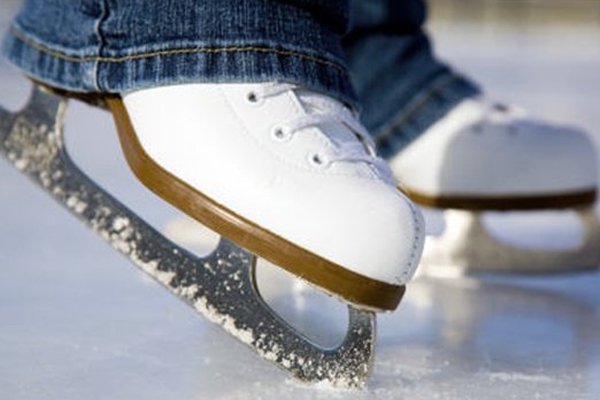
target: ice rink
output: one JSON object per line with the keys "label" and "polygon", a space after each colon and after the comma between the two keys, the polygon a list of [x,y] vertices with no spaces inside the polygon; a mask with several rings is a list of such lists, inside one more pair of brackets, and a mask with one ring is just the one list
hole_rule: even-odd
{"label": "ice rink", "polygon": [[[476,400],[541,399],[600,399],[600,272],[540,277],[491,276],[448,279],[419,278],[409,286],[405,299],[396,313],[379,316],[377,352],[373,376],[365,391],[343,392],[301,385],[202,318],[142,274],[1,159],[0,168],[0,400],[110,400],[281,399],[437,399]],[[495,8],[473,7],[466,14],[447,6],[434,8],[431,27],[439,54],[482,83],[492,96],[526,107],[536,114],[561,122],[569,122],[593,132],[597,147],[600,143],[600,7],[577,0],[571,13],[526,7],[510,11],[495,3]],[[73,102],[67,121],[67,142],[76,161],[95,179],[160,229],[172,222],[175,212],[146,191],[134,179],[123,161],[109,114]],[[269,302],[295,325],[327,344],[333,344],[345,328],[345,308],[332,300],[310,293],[293,296],[278,279],[277,285],[264,283]],[[563,247],[576,244],[579,237],[574,220],[549,213],[529,220],[518,216],[502,223],[507,238],[536,246]],[[26,100],[30,86],[16,71],[0,60],[0,104],[15,110]],[[0,32],[5,30],[19,2],[0,0]]]}

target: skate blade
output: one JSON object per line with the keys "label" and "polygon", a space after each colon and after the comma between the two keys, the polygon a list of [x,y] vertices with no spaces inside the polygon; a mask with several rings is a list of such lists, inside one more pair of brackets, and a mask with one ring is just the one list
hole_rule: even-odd
{"label": "skate blade", "polygon": [[322,383],[340,388],[356,388],[364,385],[372,369],[375,340],[375,313],[348,306],[349,320],[347,333],[342,343],[334,348],[322,348],[312,343],[274,313],[258,294],[255,278],[256,257],[222,237],[213,253],[204,257],[197,257],[168,240],[84,175],[70,159],[63,141],[63,122],[68,100],[64,97],[46,92],[35,85],[28,103],[21,111],[11,114],[0,108],[0,151],[15,167],[28,176],[43,189],[137,266],[210,321],[220,326],[234,337],[254,349],[259,356],[281,367],[294,377],[306,383]]}
{"label": "skate blade", "polygon": [[584,234],[582,243],[574,249],[546,249],[528,248],[502,242],[489,233],[483,222],[483,213],[453,209],[444,211],[445,229],[441,235],[427,238],[421,264],[421,274],[440,277],[454,277],[470,274],[484,273],[539,274],[564,273],[597,269],[600,264],[600,224],[594,210],[594,206],[591,204],[572,209],[582,223]]}

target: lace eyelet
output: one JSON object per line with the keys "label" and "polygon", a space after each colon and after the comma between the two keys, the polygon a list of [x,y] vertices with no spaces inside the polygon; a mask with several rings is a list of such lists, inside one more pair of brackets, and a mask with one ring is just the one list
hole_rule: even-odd
{"label": "lace eyelet", "polygon": [[291,137],[292,135],[290,131],[285,127],[277,126],[272,129],[271,134],[273,139],[279,142],[283,142],[288,141]]}
{"label": "lace eyelet", "polygon": [[318,153],[313,153],[309,155],[308,159],[311,164],[318,167],[324,167],[328,165],[328,162],[326,158],[322,155]]}
{"label": "lace eyelet", "polygon": [[251,92],[248,92],[245,99],[248,104],[255,106],[259,105],[263,103],[263,99],[258,93],[254,91],[249,91]]}

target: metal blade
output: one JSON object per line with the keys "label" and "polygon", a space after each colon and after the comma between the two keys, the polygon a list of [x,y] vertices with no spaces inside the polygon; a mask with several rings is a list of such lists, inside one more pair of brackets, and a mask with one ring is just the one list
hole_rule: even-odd
{"label": "metal blade", "polygon": [[29,103],[18,113],[10,114],[3,110],[0,114],[0,127],[1,153],[20,170],[26,174],[116,249],[178,297],[193,307],[199,313],[254,349],[261,357],[282,367],[295,377],[307,383],[326,382],[336,387],[353,388],[364,385],[372,368],[375,339],[375,314],[349,307],[349,325],[345,341],[336,349],[325,349],[313,344],[275,314],[260,297],[254,279],[255,256],[224,238],[210,256],[199,258],[171,242],[97,185],[80,171],[67,154],[62,137],[62,123],[67,106],[67,99],[34,87]]}

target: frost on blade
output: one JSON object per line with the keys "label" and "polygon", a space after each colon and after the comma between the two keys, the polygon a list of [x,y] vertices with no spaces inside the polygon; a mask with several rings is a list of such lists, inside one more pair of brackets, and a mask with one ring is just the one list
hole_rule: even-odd
{"label": "frost on blade", "polygon": [[194,302],[194,308],[209,320],[214,323],[221,326],[231,334],[244,343],[250,345],[254,342],[254,333],[250,330],[240,329],[236,327],[236,322],[231,316],[226,316],[219,312],[213,307],[212,308],[206,298],[207,297],[201,297]]}
{"label": "frost on blade", "polygon": [[181,297],[190,299],[195,298],[198,293],[200,289],[199,285],[193,284],[189,286],[181,286],[174,288],[177,294]]}
{"label": "frost on blade", "polygon": [[49,129],[47,125],[43,124],[36,126],[23,117],[19,117],[14,124],[11,132],[5,144],[9,150],[8,155],[9,160],[20,170],[25,171],[33,170],[38,171],[48,171],[51,163],[57,152],[56,146],[48,145],[45,138],[49,133]]}
{"label": "frost on blade", "polygon": [[116,231],[121,231],[125,229],[125,228],[129,226],[129,219],[125,217],[116,217],[113,222],[112,224],[112,228]]}
{"label": "frost on blade", "polygon": [[66,204],[68,208],[72,209],[75,213],[79,214],[83,213],[86,209],[88,205],[84,202],[80,200],[75,196],[70,196],[67,200]]}
{"label": "frost on blade", "polygon": [[157,258],[152,259],[148,259],[141,254],[139,249],[144,247],[139,244],[143,239],[143,234],[137,230],[132,224],[130,219],[124,216],[116,216],[108,226],[108,231],[106,236],[114,248],[126,255],[130,258],[132,262],[160,283],[168,287],[172,286],[172,282],[176,277],[175,271],[164,270],[160,268],[161,264],[161,260]]}

